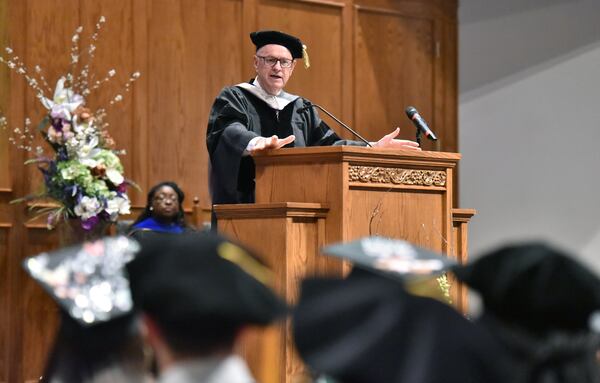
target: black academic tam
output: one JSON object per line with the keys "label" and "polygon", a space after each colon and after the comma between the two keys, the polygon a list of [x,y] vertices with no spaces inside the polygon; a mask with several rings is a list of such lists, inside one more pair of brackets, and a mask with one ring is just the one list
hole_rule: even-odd
{"label": "black academic tam", "polygon": [[142,250],[139,257],[128,265],[134,301],[137,307],[162,323],[173,325],[202,324],[208,327],[226,325],[231,328],[248,324],[266,325],[287,312],[287,308],[284,302],[277,297],[269,287],[270,271],[248,250],[222,236],[211,233],[190,233],[161,239],[151,238],[142,243]]}
{"label": "black academic tam", "polygon": [[301,356],[315,374],[323,374],[343,383],[370,383],[375,382],[398,383],[484,383],[507,382],[502,355],[486,330],[467,320],[452,308],[436,300],[411,295],[404,290],[400,282],[364,270],[358,273],[353,272],[347,279],[309,279],[302,283],[301,295],[293,317],[293,329],[297,348]]}
{"label": "black academic tam", "polygon": [[480,293],[484,302],[485,310],[505,322],[517,325],[536,333],[543,333],[556,330],[569,331],[587,331],[592,313],[600,309],[600,279],[593,273],[568,254],[542,243],[527,243],[510,245],[499,248],[467,265],[456,267],[454,271],[459,279]]}

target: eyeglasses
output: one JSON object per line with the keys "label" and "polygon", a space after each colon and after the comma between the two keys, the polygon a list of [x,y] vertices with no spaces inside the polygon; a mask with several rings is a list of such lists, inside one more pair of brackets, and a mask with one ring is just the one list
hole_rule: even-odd
{"label": "eyeglasses", "polygon": [[278,58],[267,56],[268,57],[262,56],[257,56],[259,55],[255,56],[261,59],[262,59],[264,63],[272,67],[273,67],[279,62],[281,67],[284,68],[290,68],[294,62],[294,59]]}
{"label": "eyeglasses", "polygon": [[177,203],[178,202],[178,198],[176,195],[170,196],[160,195],[158,195],[154,197],[153,200],[160,203],[167,201],[169,201],[173,203]]}

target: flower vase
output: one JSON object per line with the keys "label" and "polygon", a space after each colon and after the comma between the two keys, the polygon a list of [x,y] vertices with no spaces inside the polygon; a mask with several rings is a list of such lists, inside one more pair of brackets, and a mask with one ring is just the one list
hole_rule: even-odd
{"label": "flower vase", "polygon": [[106,221],[99,221],[94,227],[89,230],[85,230],[81,225],[81,219],[66,219],[58,224],[56,228],[58,233],[60,246],[65,247],[77,244],[86,241],[91,241],[99,239],[109,234],[109,231],[111,223]]}

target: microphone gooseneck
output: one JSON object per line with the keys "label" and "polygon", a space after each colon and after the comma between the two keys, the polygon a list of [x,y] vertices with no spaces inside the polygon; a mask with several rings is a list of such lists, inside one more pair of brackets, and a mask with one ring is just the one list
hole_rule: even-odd
{"label": "microphone gooseneck", "polygon": [[317,104],[312,103],[307,106],[298,109],[298,112],[303,112],[311,108],[315,107],[319,109],[329,116],[330,117],[347,130],[357,137],[369,147],[372,147],[371,143],[354,130],[345,124],[332,114],[318,104]]}

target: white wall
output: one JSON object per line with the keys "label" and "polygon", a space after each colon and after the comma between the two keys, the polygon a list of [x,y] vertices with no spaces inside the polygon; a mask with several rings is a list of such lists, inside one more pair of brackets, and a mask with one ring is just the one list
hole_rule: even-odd
{"label": "white wall", "polygon": [[459,148],[463,156],[460,175],[460,206],[475,208],[478,212],[470,226],[470,251],[474,256],[507,241],[531,239],[545,239],[575,252],[586,262],[600,269],[600,0],[459,0],[459,69],[460,91],[459,118]]}

